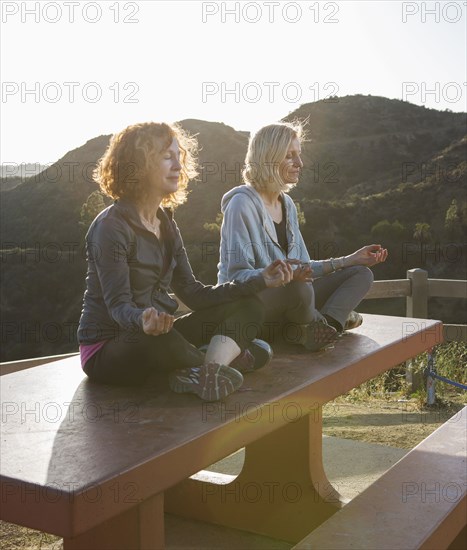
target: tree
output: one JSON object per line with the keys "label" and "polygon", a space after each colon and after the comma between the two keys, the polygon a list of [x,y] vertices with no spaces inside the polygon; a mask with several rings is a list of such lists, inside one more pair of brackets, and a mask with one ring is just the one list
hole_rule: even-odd
{"label": "tree", "polygon": [[457,202],[454,198],[446,212],[444,227],[449,238],[455,240],[462,235],[461,221],[460,214]]}
{"label": "tree", "polygon": [[420,244],[425,244],[431,240],[431,226],[427,223],[420,222],[415,224],[413,236],[415,240],[419,241]]}
{"label": "tree", "polygon": [[104,196],[100,191],[96,190],[89,195],[85,203],[82,205],[80,213],[80,219],[79,223],[83,228],[86,232],[89,227],[91,223],[94,219],[106,206]]}
{"label": "tree", "polygon": [[377,240],[381,240],[385,237],[387,237],[388,233],[389,232],[391,227],[391,223],[386,219],[380,221],[374,225],[372,226],[371,231],[372,238]]}
{"label": "tree", "polygon": [[371,232],[372,238],[378,241],[384,242],[388,244],[393,244],[399,242],[404,238],[406,233],[406,229],[404,225],[397,220],[391,223],[387,220],[382,220],[376,224],[371,228]]}
{"label": "tree", "polygon": [[203,227],[206,231],[216,233],[220,233],[220,231],[223,219],[223,214],[219,212],[216,216],[216,218],[215,222],[207,222],[203,224]]}
{"label": "tree", "polygon": [[295,201],[295,205],[297,209],[297,213],[299,226],[303,226],[306,224],[306,220],[305,215],[301,208],[301,206],[299,202]]}

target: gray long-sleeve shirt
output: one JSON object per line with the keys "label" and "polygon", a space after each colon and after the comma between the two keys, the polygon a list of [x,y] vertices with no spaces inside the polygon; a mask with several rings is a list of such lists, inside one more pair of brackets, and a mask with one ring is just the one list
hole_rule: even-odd
{"label": "gray long-sleeve shirt", "polygon": [[173,315],[179,304],[169,296],[170,288],[180,300],[193,310],[200,309],[252,295],[267,287],[261,274],[245,282],[226,283],[214,286],[202,284],[195,278],[185,250],[180,232],[170,210],[159,208],[158,215],[161,220],[162,236],[160,240],[143,226],[134,204],[126,199],[121,199],[100,213],[92,223],[86,236],[86,248],[88,267],[82,312],[78,329],[78,340],[80,344],[89,344],[115,337],[121,329],[128,331],[142,331],[142,312],[149,306]]}

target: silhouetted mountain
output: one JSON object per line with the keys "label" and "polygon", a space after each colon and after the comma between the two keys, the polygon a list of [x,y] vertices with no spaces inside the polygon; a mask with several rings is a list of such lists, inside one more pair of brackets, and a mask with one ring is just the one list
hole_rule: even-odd
{"label": "silhouetted mountain", "polygon": [[[206,221],[215,219],[216,215],[220,210],[220,199],[225,192],[231,188],[242,183],[241,173],[248,144],[248,136],[224,124],[194,120],[182,120],[180,125],[191,134],[197,134],[199,146],[199,155],[200,173],[197,181],[190,183],[189,188],[190,193],[188,201],[177,209],[177,219],[182,228],[187,222],[187,229],[194,226],[200,231]],[[194,219],[193,215],[194,211],[196,215]]]}
{"label": "silhouetted mountain", "polygon": [[[313,257],[322,258],[351,252],[361,245],[380,239],[390,248],[391,260],[375,269],[377,279],[404,277],[408,267],[425,267],[433,277],[465,278],[465,234],[467,222],[466,183],[466,115],[423,108],[402,101],[357,95],[303,105],[285,119],[308,119],[309,141],[303,147],[304,170],[299,184],[291,193],[305,214],[306,222],[302,230]],[[82,205],[97,187],[92,178],[93,169],[109,143],[110,136],[100,136],[72,151],[37,176],[28,179],[13,189],[1,192],[2,270],[2,360],[60,353],[76,349],[75,333],[81,307],[86,265],[83,252],[84,227],[79,223]],[[222,195],[233,186],[241,184],[241,173],[249,136],[224,124],[188,119],[180,124],[191,133],[199,136],[201,172],[198,181],[190,183],[188,200],[175,214],[196,274],[205,282],[215,282],[219,234],[204,227],[207,222],[215,222]],[[429,223],[427,242],[416,241],[413,236],[416,223]],[[450,242],[459,248],[454,262],[441,253]],[[446,227],[446,215],[450,207],[460,231]],[[423,245],[430,245],[436,253],[424,255]]]}
{"label": "silhouetted mountain", "polygon": [[37,175],[27,179],[13,190],[2,193],[1,198],[2,217],[1,228],[4,240],[29,245],[38,241],[44,243],[68,240],[75,241],[80,239],[79,215],[82,204],[91,192],[98,188],[92,178],[92,174],[97,162],[107,147],[110,136],[100,136],[89,141],[84,145],[67,153],[64,157]]}

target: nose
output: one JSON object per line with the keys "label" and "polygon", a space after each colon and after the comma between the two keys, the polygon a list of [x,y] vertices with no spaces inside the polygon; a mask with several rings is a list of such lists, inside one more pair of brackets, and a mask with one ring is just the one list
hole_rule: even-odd
{"label": "nose", "polygon": [[174,157],[174,160],[172,166],[172,170],[175,171],[180,171],[182,167],[180,163],[180,160],[176,157]]}
{"label": "nose", "polygon": [[295,159],[295,163],[294,161],[295,166],[300,167],[298,168],[303,168],[303,163],[300,156],[297,156]]}

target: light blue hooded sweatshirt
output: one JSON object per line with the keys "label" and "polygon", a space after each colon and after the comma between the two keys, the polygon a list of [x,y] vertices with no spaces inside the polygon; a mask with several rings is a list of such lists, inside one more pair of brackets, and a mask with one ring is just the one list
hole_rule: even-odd
{"label": "light blue hooded sweatshirt", "polygon": [[261,271],[276,259],[297,259],[303,262],[309,262],[313,270],[313,278],[323,276],[323,261],[311,261],[305,244],[299,229],[297,210],[293,200],[286,194],[282,192],[286,213],[286,227],[288,250],[286,254],[277,241],[277,236],[274,223],[264,204],[258,192],[249,183],[233,188],[223,196],[221,203],[221,211],[224,217],[221,229],[220,258],[218,265],[218,284],[233,281],[243,282],[258,275]]}

